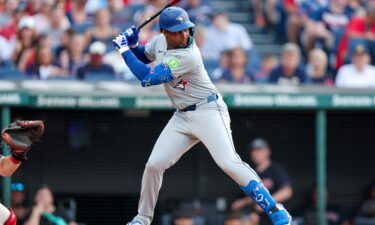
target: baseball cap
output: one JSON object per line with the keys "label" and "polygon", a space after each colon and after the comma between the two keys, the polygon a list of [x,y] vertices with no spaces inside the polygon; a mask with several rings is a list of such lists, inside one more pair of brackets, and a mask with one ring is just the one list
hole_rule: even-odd
{"label": "baseball cap", "polygon": [[91,54],[104,55],[106,51],[106,47],[104,43],[99,41],[96,41],[92,43],[89,48],[89,53]]}
{"label": "baseball cap", "polygon": [[362,54],[367,54],[368,52],[365,46],[361,44],[359,44],[355,46],[354,50],[354,54],[359,54],[364,55]]}
{"label": "baseball cap", "polygon": [[11,186],[11,191],[20,191],[20,192],[24,191],[24,185],[21,183],[12,183]]}
{"label": "baseball cap", "polygon": [[35,19],[31,16],[25,16],[21,18],[18,24],[18,28],[20,29],[27,28],[34,29],[35,27]]}
{"label": "baseball cap", "polygon": [[268,148],[269,148],[269,144],[268,143],[265,139],[261,138],[257,138],[255,139],[251,142],[249,146],[249,150],[259,149]]}

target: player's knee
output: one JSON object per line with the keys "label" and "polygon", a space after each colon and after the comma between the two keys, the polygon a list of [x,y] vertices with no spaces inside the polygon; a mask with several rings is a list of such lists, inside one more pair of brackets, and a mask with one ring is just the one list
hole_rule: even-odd
{"label": "player's knee", "polygon": [[9,208],[10,212],[10,216],[8,217],[7,221],[5,221],[4,225],[16,225],[17,223],[17,219],[13,211]]}

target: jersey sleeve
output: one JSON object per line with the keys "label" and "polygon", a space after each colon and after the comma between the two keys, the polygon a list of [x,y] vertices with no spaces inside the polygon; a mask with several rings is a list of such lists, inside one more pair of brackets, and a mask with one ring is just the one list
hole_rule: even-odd
{"label": "jersey sleeve", "polygon": [[162,63],[165,65],[168,65],[172,73],[173,78],[176,78],[193,70],[193,69],[196,64],[196,59],[194,55],[191,51],[187,50],[182,50],[180,51],[175,53],[168,56],[164,59]]}
{"label": "jersey sleeve", "polygon": [[155,57],[157,43],[160,38],[160,34],[159,36],[157,36],[150,42],[145,45],[145,54],[147,58],[151,61],[157,60],[156,59],[156,55]]}

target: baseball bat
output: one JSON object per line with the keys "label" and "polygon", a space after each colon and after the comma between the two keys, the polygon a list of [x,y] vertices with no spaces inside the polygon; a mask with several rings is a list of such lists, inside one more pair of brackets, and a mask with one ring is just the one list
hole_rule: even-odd
{"label": "baseball bat", "polygon": [[170,0],[163,8],[153,15],[145,20],[138,28],[138,33],[141,29],[141,28],[148,24],[148,23],[161,14],[162,11],[167,8],[176,4],[182,0]]}

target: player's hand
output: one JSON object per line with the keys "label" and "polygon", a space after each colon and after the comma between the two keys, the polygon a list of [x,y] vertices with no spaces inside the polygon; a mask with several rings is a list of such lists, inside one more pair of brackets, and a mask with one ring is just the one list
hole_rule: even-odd
{"label": "player's hand", "polygon": [[138,42],[139,38],[138,30],[135,26],[131,26],[131,27],[124,31],[122,34],[125,35],[127,41],[129,46],[132,48],[138,46]]}
{"label": "player's hand", "polygon": [[126,51],[129,50],[128,44],[126,39],[125,35],[121,34],[119,35],[115,38],[113,40],[113,42],[112,40],[114,46],[121,54]]}

